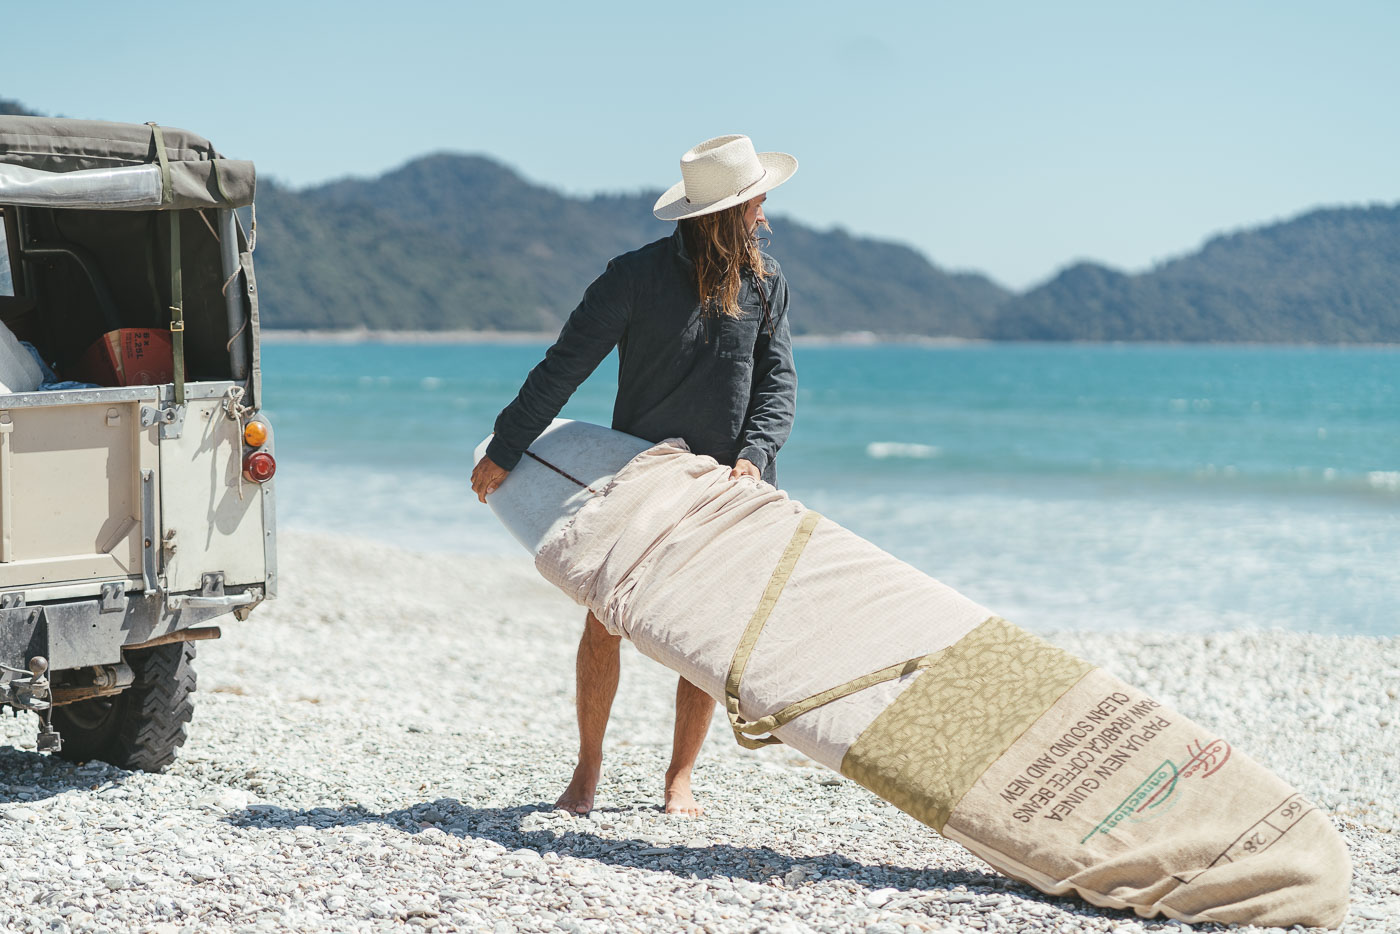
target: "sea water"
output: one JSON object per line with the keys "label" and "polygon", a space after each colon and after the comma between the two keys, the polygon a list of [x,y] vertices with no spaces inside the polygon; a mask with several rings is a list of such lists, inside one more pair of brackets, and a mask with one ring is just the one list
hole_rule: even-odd
{"label": "sea water", "polygon": [[[1205,630],[1246,627],[1371,634],[1400,634],[1400,349],[1125,345],[975,344],[945,345],[799,345],[799,393],[796,426],[778,461],[779,485],[796,498],[1026,628]],[[280,527],[338,532],[421,550],[524,555],[469,489],[473,450],[545,349],[545,343],[268,343],[263,348],[265,406],[275,426]],[[617,374],[610,357],[571,399],[562,416],[608,424]]]}

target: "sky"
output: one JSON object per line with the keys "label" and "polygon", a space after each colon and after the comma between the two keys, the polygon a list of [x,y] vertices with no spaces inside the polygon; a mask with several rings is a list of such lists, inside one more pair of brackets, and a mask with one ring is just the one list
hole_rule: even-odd
{"label": "sky", "polygon": [[492,156],[536,183],[575,195],[666,188],[679,180],[679,155],[708,136],[746,132],[760,149],[788,151],[801,161],[797,176],[770,194],[766,209],[776,225],[769,250],[781,259],[781,218],[910,244],[944,269],[979,271],[1013,289],[1031,288],[1070,263],[1091,259],[1132,273],[1194,250],[1212,235],[1282,220],[1316,207],[1400,202],[1400,54],[1400,4],[1392,2],[1020,2],[621,2],[614,3],[261,0],[160,8],[73,0],[7,5],[1,21],[0,95],[47,114],[182,126],[210,137],[226,156],[255,160],[261,175],[298,188],[345,176],[374,177],[429,152],[454,151]]}

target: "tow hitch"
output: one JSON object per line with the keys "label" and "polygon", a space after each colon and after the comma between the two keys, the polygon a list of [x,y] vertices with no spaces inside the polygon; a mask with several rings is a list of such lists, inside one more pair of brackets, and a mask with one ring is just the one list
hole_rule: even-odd
{"label": "tow hitch", "polygon": [[33,656],[28,663],[30,678],[13,678],[6,686],[10,692],[9,703],[18,708],[36,712],[40,720],[40,729],[35,743],[38,752],[58,752],[62,745],[60,734],[53,730],[51,722],[52,694],[47,672],[50,665],[44,656]]}

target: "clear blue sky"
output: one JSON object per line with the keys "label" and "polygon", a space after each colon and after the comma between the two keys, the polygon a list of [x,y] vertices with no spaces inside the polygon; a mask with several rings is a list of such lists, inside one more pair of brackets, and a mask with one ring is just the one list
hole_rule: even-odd
{"label": "clear blue sky", "polygon": [[[1017,289],[1041,281],[1069,262],[1089,258],[1131,271],[1192,250],[1211,234],[1288,217],[1315,206],[1400,201],[1400,2],[965,2],[562,3],[296,2],[195,3],[147,7],[83,1],[8,6],[1,18],[0,94],[46,113],[184,126],[210,136],[227,156],[255,159],[262,174],[299,187],[345,175],[374,176],[426,152],[446,150],[490,154],[537,182],[576,194],[667,187],[679,178],[678,157],[688,146],[714,134],[748,132],[760,148],[790,151],[802,161],[798,176],[770,196],[770,214],[909,243],[946,268],[981,270]],[[771,248],[781,258],[781,228]]]}

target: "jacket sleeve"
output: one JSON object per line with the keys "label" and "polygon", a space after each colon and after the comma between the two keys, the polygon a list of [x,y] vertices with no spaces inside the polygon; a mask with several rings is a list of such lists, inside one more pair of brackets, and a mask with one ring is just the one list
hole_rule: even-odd
{"label": "jacket sleeve", "polygon": [[616,345],[624,332],[629,315],[630,299],[624,276],[611,261],[605,272],[588,287],[582,300],[570,315],[554,344],[550,347],[542,361],[531,370],[515,399],[498,415],[486,455],[506,471],[515,467],[528,447],[548,426],[581,383],[589,376]]}
{"label": "jacket sleeve", "polygon": [[762,473],[789,436],[795,415],[797,378],[793,360],[788,315],[789,292],[781,271],[777,271],[772,288],[770,307],[773,325],[772,334],[761,332],[755,346],[753,388],[740,440],[741,448],[737,456],[753,463]]}

